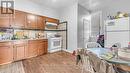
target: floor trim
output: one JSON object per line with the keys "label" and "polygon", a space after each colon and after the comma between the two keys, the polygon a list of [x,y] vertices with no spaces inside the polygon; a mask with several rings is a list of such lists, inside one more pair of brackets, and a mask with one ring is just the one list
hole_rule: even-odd
{"label": "floor trim", "polygon": [[62,50],[72,54],[74,52],[64,49]]}

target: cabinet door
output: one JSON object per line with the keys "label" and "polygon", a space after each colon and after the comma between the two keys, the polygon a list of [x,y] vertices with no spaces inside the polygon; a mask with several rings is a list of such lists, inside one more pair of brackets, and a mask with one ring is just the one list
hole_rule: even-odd
{"label": "cabinet door", "polygon": [[0,65],[9,63],[13,61],[13,45],[10,44],[12,43],[6,42],[2,43],[0,43]]}
{"label": "cabinet door", "polygon": [[25,59],[26,57],[27,42],[25,41],[17,41],[15,42],[14,43],[14,59],[15,61]]}
{"label": "cabinet door", "polygon": [[45,17],[41,16],[37,16],[37,29],[44,29],[45,25]]}
{"label": "cabinet door", "polygon": [[17,61],[17,60],[21,60],[25,58],[25,46],[23,45],[17,45],[19,46],[15,46],[14,50],[15,50],[14,60]]}
{"label": "cabinet door", "polygon": [[28,58],[37,56],[38,52],[38,50],[37,47],[38,49],[37,42],[35,41],[29,41],[28,46]]}
{"label": "cabinet door", "polygon": [[13,22],[11,26],[17,28],[24,28],[26,24],[26,13],[21,11],[17,11],[16,9],[14,16],[13,17]]}
{"label": "cabinet door", "polygon": [[36,16],[32,14],[27,14],[27,28],[32,29],[36,29],[37,21]]}
{"label": "cabinet door", "polygon": [[12,26],[10,24],[10,15],[8,14],[0,14],[0,27],[10,28],[8,27]]}
{"label": "cabinet door", "polygon": [[44,41],[44,54],[47,54],[48,52],[48,41],[46,41],[48,40]]}
{"label": "cabinet door", "polygon": [[50,22],[59,24],[59,20],[57,19],[46,17],[46,22]]}
{"label": "cabinet door", "polygon": [[38,55],[43,55],[44,53],[44,42],[40,43],[38,43]]}
{"label": "cabinet door", "polygon": [[45,40],[40,40],[36,41],[39,43],[37,43],[38,45],[38,55],[42,55],[47,53],[48,51],[48,44],[47,40],[43,39]]}

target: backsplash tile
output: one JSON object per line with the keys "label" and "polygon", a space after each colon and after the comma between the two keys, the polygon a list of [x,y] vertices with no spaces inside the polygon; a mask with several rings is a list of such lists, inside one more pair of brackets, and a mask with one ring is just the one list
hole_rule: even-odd
{"label": "backsplash tile", "polygon": [[0,40],[12,40],[25,39],[32,39],[45,38],[44,33],[44,31],[28,30],[24,30],[14,29],[0,29]]}
{"label": "backsplash tile", "polygon": [[12,36],[13,38],[13,30],[11,29],[2,29],[1,27],[0,32],[0,40],[10,40],[11,38]]}

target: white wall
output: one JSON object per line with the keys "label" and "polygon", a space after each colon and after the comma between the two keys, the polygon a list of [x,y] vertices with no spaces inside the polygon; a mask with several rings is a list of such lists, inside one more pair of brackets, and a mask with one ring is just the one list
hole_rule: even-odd
{"label": "white wall", "polygon": [[15,9],[23,11],[32,13],[40,15],[42,15],[55,18],[59,18],[59,15],[57,11],[51,8],[45,7],[43,5],[41,6],[37,4],[27,0],[15,0]]}
{"label": "white wall", "polygon": [[84,25],[83,20],[89,15],[89,11],[85,8],[82,6],[78,4],[78,29],[77,33],[78,31],[77,37],[78,35],[78,46],[79,48],[83,48],[84,46],[84,40],[83,37],[84,39],[83,35],[84,37],[83,33],[84,29],[83,31],[84,27],[83,23]]}
{"label": "white wall", "polygon": [[[102,5],[102,9],[98,10],[100,11],[96,11],[92,12],[95,13],[101,11],[102,13],[100,20],[101,19],[100,21],[101,29],[101,34],[104,34],[104,21],[107,20],[107,16],[112,15],[110,16],[114,16],[118,13],[117,12],[121,11],[119,12],[123,12],[130,13],[130,0],[117,0],[119,1],[114,0],[113,1],[106,3],[106,2],[103,4]],[[96,20],[92,19],[92,23],[93,22]],[[106,4],[107,6],[104,5]],[[106,7],[103,7],[104,6]],[[95,18],[95,17],[94,16],[94,18]]]}
{"label": "white wall", "polygon": [[77,49],[77,21],[78,9],[78,5],[78,4],[76,3],[72,4],[72,5],[65,8],[62,8],[64,9],[59,11],[61,21],[68,21],[68,51],[72,52],[74,49]]}
{"label": "white wall", "polygon": [[92,12],[91,15],[91,21],[92,19],[91,24],[91,33],[92,31],[91,35],[96,37],[97,36],[104,33],[104,25],[102,23],[102,11],[95,11],[97,12]]}
{"label": "white wall", "polygon": [[122,11],[120,12],[125,12],[130,13],[130,0],[120,0],[116,1],[116,0],[113,2],[110,3],[112,4],[108,4],[110,5],[101,11],[103,11],[103,15],[104,21],[106,19],[108,15],[113,15],[111,16],[116,15],[117,12]]}
{"label": "white wall", "polygon": [[[107,16],[112,15],[110,16],[114,16],[118,13],[117,12],[121,11],[122,12],[130,13],[130,0],[117,0],[119,1],[114,0],[113,2],[110,2],[109,6],[108,6],[103,9],[101,9],[102,13],[102,19],[101,24],[103,28],[104,26],[104,22],[107,18]],[[103,33],[104,29],[102,29],[102,30],[102,35],[104,32]]]}

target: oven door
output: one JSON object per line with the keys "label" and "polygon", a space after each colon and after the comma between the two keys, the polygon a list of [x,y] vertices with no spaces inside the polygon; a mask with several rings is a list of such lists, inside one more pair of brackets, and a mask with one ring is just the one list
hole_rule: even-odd
{"label": "oven door", "polygon": [[61,47],[61,42],[62,42],[61,38],[52,38],[51,41],[51,45],[50,49],[62,48]]}

